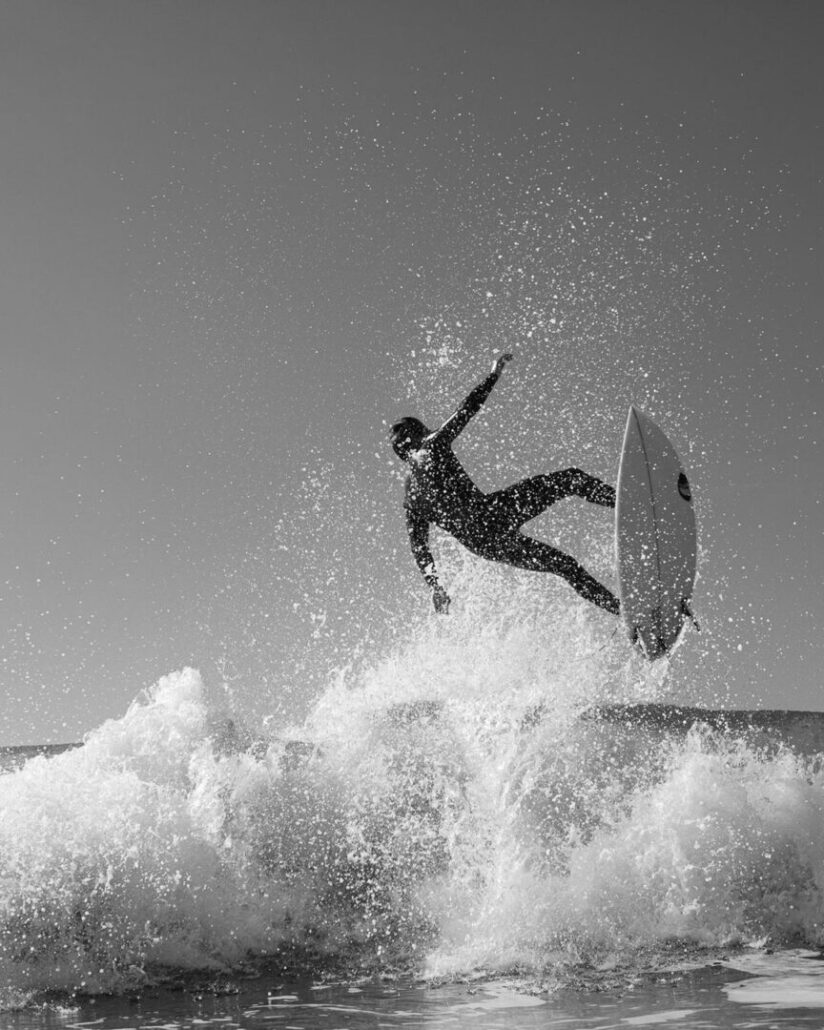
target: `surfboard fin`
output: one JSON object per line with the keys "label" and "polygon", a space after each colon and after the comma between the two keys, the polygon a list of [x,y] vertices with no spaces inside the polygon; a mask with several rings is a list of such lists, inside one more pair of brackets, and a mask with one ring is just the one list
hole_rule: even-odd
{"label": "surfboard fin", "polygon": [[629,638],[630,642],[639,652],[645,658],[650,661],[657,657],[657,653],[651,653],[647,647],[645,640],[641,635],[637,626],[633,626],[629,633]]}
{"label": "surfboard fin", "polygon": [[686,598],[682,598],[681,605],[681,610],[684,615],[690,619],[694,628],[698,633],[702,630],[692,610],[689,600]]}

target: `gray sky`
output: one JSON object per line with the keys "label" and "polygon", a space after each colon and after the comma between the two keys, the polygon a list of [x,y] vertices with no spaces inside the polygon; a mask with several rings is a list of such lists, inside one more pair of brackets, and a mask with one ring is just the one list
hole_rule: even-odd
{"label": "gray sky", "polygon": [[[822,84],[823,6],[815,2],[319,2],[5,1],[0,6],[0,344],[2,348],[2,583],[0,743],[76,739],[103,718],[119,715],[139,689],[186,663],[231,675],[260,713],[303,704],[331,666],[367,654],[428,602],[406,550],[397,475],[385,442],[385,422],[407,413],[442,419],[485,372],[496,347],[515,348],[518,358],[462,453],[481,485],[491,488],[546,468],[579,464],[613,480],[627,404],[635,399],[665,426],[689,467],[698,500],[703,559],[696,601],[706,631],[679,655],[673,682],[686,698],[821,709],[822,619]],[[588,558],[573,517],[560,514],[543,529]]]}

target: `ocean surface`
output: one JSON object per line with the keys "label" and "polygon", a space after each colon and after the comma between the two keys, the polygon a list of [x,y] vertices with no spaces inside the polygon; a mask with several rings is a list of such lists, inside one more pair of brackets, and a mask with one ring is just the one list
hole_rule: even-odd
{"label": "ocean surface", "polygon": [[604,985],[595,990],[565,989],[549,995],[528,994],[516,980],[437,986],[379,980],[350,983],[314,983],[306,979],[287,983],[275,976],[214,989],[149,990],[130,998],[105,997],[7,1013],[2,1026],[15,1030],[85,1030],[92,1027],[107,1030],[176,1030],[181,1027],[220,1030],[279,1028],[286,1030],[370,1030],[377,1027],[444,1027],[483,1030],[552,1030],[563,1027],[617,1030],[648,1026],[696,1030],[700,1028],[810,1028],[822,1026],[822,961],[808,952],[787,952],[775,957],[750,957],[750,966],[759,968],[759,976],[720,963],[702,968],[661,971],[654,977],[629,979],[622,986]]}
{"label": "ocean surface", "polygon": [[824,936],[824,775],[820,717],[777,713],[761,717],[708,715],[664,705],[668,663],[649,664],[631,652],[611,621],[551,587],[550,593],[518,604],[518,617],[470,608],[446,620],[425,617],[406,641],[332,677],[307,716],[294,725],[247,725],[223,684],[207,684],[193,668],[166,675],[118,717],[90,730],[80,746],[4,750],[0,801],[0,1024],[13,1027],[242,1026],[315,1027],[432,1026],[822,1026],[824,985],[818,950]]}

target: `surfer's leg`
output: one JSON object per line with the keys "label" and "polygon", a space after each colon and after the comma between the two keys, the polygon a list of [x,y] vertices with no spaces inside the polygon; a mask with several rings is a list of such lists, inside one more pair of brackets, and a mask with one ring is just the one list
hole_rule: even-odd
{"label": "surfer's leg", "polygon": [[534,476],[489,495],[489,503],[506,515],[506,521],[513,526],[520,526],[538,516],[557,501],[570,496],[578,496],[592,503],[608,507],[615,507],[615,491],[613,487],[577,468],[570,468],[547,474]]}
{"label": "surfer's leg", "polygon": [[558,499],[570,496],[577,496],[597,505],[615,508],[615,489],[608,484],[576,467],[572,467],[549,474],[546,478],[551,480]]}
{"label": "surfer's leg", "polygon": [[619,614],[619,601],[610,591],[596,580],[571,556],[545,543],[519,533],[506,534],[498,539],[494,554],[486,554],[494,560],[503,561],[516,567],[533,571],[550,572],[566,580],[573,589],[585,599],[613,614]]}

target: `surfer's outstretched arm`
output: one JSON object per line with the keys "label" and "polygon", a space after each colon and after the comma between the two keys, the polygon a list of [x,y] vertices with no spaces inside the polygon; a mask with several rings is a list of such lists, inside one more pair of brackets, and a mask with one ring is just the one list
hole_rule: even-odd
{"label": "surfer's outstretched arm", "polygon": [[429,524],[427,520],[407,509],[406,513],[407,527],[413,556],[425,580],[432,590],[434,608],[439,612],[444,613],[448,611],[450,600],[448,596],[438,580],[434,560],[429,545]]}
{"label": "surfer's outstretched arm", "polygon": [[497,382],[504,367],[512,358],[512,354],[505,354],[497,358],[492,371],[466,398],[461,405],[440,428],[430,436],[429,440],[433,442],[440,441],[451,443],[466,426],[471,419],[480,409],[488,397]]}

